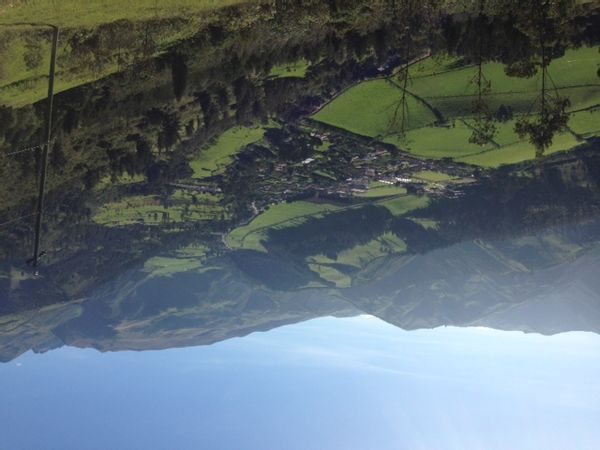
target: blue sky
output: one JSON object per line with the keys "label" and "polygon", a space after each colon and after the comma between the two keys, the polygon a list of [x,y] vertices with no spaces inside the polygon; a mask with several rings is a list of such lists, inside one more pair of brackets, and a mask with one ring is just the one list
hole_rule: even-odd
{"label": "blue sky", "polygon": [[600,336],[590,333],[567,333],[549,337],[481,328],[404,331],[368,316],[345,319],[323,318],[204,347],[144,352],[101,353],[86,349],[64,348],[41,355],[29,353],[0,367],[0,449],[22,450],[153,449],[361,449],[545,449],[598,449],[600,440]]}

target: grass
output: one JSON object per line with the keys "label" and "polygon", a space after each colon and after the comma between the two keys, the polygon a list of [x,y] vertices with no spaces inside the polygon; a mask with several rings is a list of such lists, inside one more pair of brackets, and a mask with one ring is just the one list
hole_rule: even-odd
{"label": "grass", "polygon": [[414,210],[426,207],[429,203],[429,198],[426,196],[420,196],[408,195],[378,202],[378,205],[385,207],[395,216],[400,216]]}
{"label": "grass", "polygon": [[316,273],[323,279],[334,284],[336,288],[347,288],[351,287],[352,283],[352,278],[338,270],[336,268],[326,264],[310,263],[309,262],[308,266],[310,270]]}
{"label": "grass", "polygon": [[193,177],[200,179],[223,173],[226,168],[232,161],[235,155],[248,145],[262,139],[265,131],[263,127],[235,127],[230,129],[221,135],[214,144],[202,150],[196,159],[190,160],[190,165],[194,172]]}
{"label": "grass", "polygon": [[307,258],[310,263],[316,263],[321,265],[332,264],[340,264],[360,268],[365,266],[375,259],[393,254],[404,253],[407,248],[406,243],[393,233],[387,232],[365,244],[358,245],[337,254],[335,259],[330,258],[322,254]]}
{"label": "grass", "polygon": [[226,238],[229,247],[236,249],[250,249],[260,251],[267,251],[261,243],[264,239],[264,232],[271,228],[277,228],[284,227],[288,225],[301,223],[308,218],[313,217],[317,217],[341,209],[338,207],[330,204],[299,201],[274,205],[256,217],[248,224],[242,227],[239,227],[231,231]]}
{"label": "grass", "polygon": [[[312,118],[359,134],[376,138],[420,157],[434,159],[449,158],[485,167],[496,167],[533,158],[536,153],[532,145],[518,137],[514,131],[515,120],[496,124],[498,132],[491,143],[481,146],[469,142],[474,123],[472,119],[475,87],[472,81],[477,73],[474,66],[461,66],[457,60],[442,56],[425,60],[413,66],[408,91],[424,100],[419,102],[413,98],[409,108],[411,120],[404,135],[392,132],[389,126],[394,105],[400,97],[400,88],[384,80],[367,81],[351,88],[321,110]],[[599,134],[600,83],[596,76],[598,61],[598,47],[584,47],[567,51],[564,56],[553,61],[548,70],[560,94],[570,98],[571,129],[580,136],[586,138]],[[515,115],[534,114],[539,106],[537,101],[541,81],[539,75],[529,79],[509,77],[505,74],[503,65],[498,63],[484,64],[484,73],[491,82],[491,93],[486,97],[490,108],[493,112],[501,105],[511,106]],[[574,147],[578,141],[569,133],[556,136],[555,141],[545,154],[551,154]],[[433,110],[439,111],[449,123],[449,127],[431,126],[434,122]]]}
{"label": "grass", "polygon": [[[501,148],[483,152],[478,154],[459,159],[459,161],[488,168],[493,168],[508,164],[515,164],[535,158],[535,151],[532,145],[527,142],[521,141]],[[572,134],[567,132],[555,136],[554,141],[550,148],[546,150],[545,155],[549,155],[559,152],[568,150],[574,147],[578,144],[577,140]]]}
{"label": "grass", "polygon": [[[467,142],[473,131],[466,125],[459,121],[452,127],[426,127],[408,131],[404,137],[402,137],[396,135],[385,138],[384,142],[392,144],[417,156],[434,159],[449,158],[458,158],[483,151],[480,146]],[[490,148],[493,146],[489,145],[485,148]]]}
{"label": "grass", "polygon": [[393,233],[387,232],[365,244],[358,245],[350,249],[342,251],[336,255],[335,259],[330,258],[322,254],[308,257],[307,261],[309,268],[323,279],[334,284],[339,288],[345,288],[352,286],[352,277],[343,273],[339,270],[339,266],[347,266],[354,269],[363,269],[375,260],[393,255],[405,253],[407,249],[406,243]]}
{"label": "grass", "polygon": [[[476,67],[470,66],[449,71],[439,75],[415,77],[409,85],[409,91],[421,96],[432,103],[444,114],[450,117],[470,116],[476,88],[470,81],[476,76]],[[572,98],[572,109],[579,109],[600,101],[600,84],[595,76],[598,60],[598,47],[585,47],[577,50],[568,50],[564,56],[553,61],[548,69],[555,85],[560,89],[568,89],[563,93]],[[532,78],[518,78],[506,76],[503,64],[497,63],[486,63],[484,67],[484,74],[491,83],[491,94],[488,99],[492,110],[503,104],[511,105],[516,113],[531,113],[531,107],[538,95],[541,83],[539,74]]]}
{"label": "grass", "polygon": [[72,28],[92,27],[121,20],[129,20],[142,21],[165,17],[181,17],[185,18],[223,7],[245,3],[248,0],[172,0],[160,2],[153,0],[138,0],[127,2],[116,0],[87,0],[83,2],[79,0],[40,0],[20,1],[3,2],[0,6],[0,23],[5,24],[20,22],[36,22],[51,23],[61,27]]}
{"label": "grass", "polygon": [[159,277],[170,276],[177,273],[186,272],[199,269],[203,266],[208,248],[201,246],[190,246],[179,250],[172,256],[159,256],[153,257],[146,261],[144,265],[144,271],[151,274],[154,277]]}
{"label": "grass", "polygon": [[186,222],[216,220],[221,217],[225,218],[228,214],[220,205],[207,203],[194,205],[189,202],[183,202],[177,201],[168,207],[164,206],[156,196],[130,196],[116,202],[109,202],[100,207],[93,216],[93,221],[97,224],[110,227],[119,226],[125,226],[134,224],[159,225],[167,223],[182,223]]}
{"label": "grass", "polygon": [[360,193],[355,194],[356,197],[369,198],[374,198],[405,194],[407,192],[405,188],[399,186],[391,185],[379,182],[375,182],[371,184],[366,192]]}
{"label": "grass", "polygon": [[440,223],[437,221],[432,219],[426,218],[419,218],[409,217],[408,219],[420,225],[424,228],[430,230],[435,230],[439,229]]}
{"label": "grass", "polygon": [[[315,120],[347,130],[360,135],[372,137],[383,137],[390,133],[390,122],[394,114],[395,109],[401,95],[401,90],[391,83],[385,80],[375,80],[361,83],[351,88],[326,106],[313,116]],[[415,128],[424,126],[435,122],[435,116],[431,111],[412,97],[408,97],[408,104],[410,115],[407,124],[408,128]]]}
{"label": "grass", "polygon": [[600,135],[600,107],[577,112],[570,115],[569,128],[575,133],[584,137],[590,137]]}
{"label": "grass", "polygon": [[303,59],[290,64],[283,64],[275,66],[272,68],[269,74],[269,77],[274,78],[305,78],[307,74],[310,64],[307,60]]}
{"label": "grass", "polygon": [[429,182],[444,182],[456,179],[457,178],[444,173],[433,171],[429,171],[421,171],[414,174],[414,178]]}
{"label": "grass", "polygon": [[[204,25],[217,17],[210,12],[228,6],[249,3],[245,0],[174,0],[159,2],[155,0],[139,0],[128,2],[120,2],[116,0],[90,0],[83,2],[76,0],[1,0],[0,5],[0,79],[0,104],[18,107],[33,103],[46,97],[50,47],[50,30],[43,26],[15,25],[19,23],[54,24],[61,28],[57,61],[56,94],[86,83],[95,81],[120,71],[134,60],[147,59],[160,54],[177,42],[192,36]],[[72,38],[81,33],[94,35],[100,46],[100,52],[93,48],[82,47],[77,51],[71,46]],[[27,40],[33,45],[33,51],[38,52],[41,59],[36,67],[27,67],[25,60]],[[256,10],[246,12],[249,23],[262,13]],[[149,35],[152,42],[151,48],[144,45]],[[118,59],[124,60],[124,66],[117,63]],[[253,0],[258,4],[264,0]]]}

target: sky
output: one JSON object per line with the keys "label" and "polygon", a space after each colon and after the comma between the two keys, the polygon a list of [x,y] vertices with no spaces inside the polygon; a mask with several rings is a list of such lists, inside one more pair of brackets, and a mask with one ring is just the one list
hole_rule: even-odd
{"label": "sky", "polygon": [[406,332],[367,315],[353,318],[322,318],[208,346],[159,351],[102,353],[89,349],[63,348],[39,355],[29,352],[7,364],[0,364],[0,450],[182,449],[273,449],[407,450],[500,449],[598,449],[600,440],[600,335],[575,331],[550,337],[482,328],[444,328]]}

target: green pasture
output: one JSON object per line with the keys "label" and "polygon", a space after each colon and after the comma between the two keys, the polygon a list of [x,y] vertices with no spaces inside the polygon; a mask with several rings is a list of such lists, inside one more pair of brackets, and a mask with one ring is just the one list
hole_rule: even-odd
{"label": "green pasture", "polygon": [[[585,47],[578,49],[568,50],[565,55],[553,61],[549,67],[550,82],[559,89],[583,87],[588,89],[588,94],[598,99],[600,84],[597,79],[596,74],[599,57],[597,47]],[[434,99],[448,97],[459,97],[454,101],[461,103],[460,97],[471,97],[477,94],[474,82],[477,71],[476,66],[467,66],[440,73],[413,77],[409,83],[408,90],[426,99]],[[522,78],[510,77],[505,74],[504,65],[499,63],[485,63],[483,69],[484,75],[491,84],[491,96],[506,95],[508,99],[512,93],[530,100],[534,100],[541,85],[541,77],[539,73],[531,78]],[[428,65],[428,60],[416,65],[411,71],[419,74],[419,64]],[[463,99],[468,101],[473,99]]]}
{"label": "green pasture", "polygon": [[440,172],[424,170],[425,171],[421,171],[414,173],[413,177],[417,179],[429,182],[445,182],[457,179],[451,175]]}
{"label": "green pasture", "polygon": [[395,216],[401,216],[411,211],[426,207],[429,203],[429,198],[426,196],[421,196],[407,195],[381,201],[380,200],[377,204],[386,208]]}
{"label": "green pasture", "polygon": [[344,266],[351,270],[363,269],[376,260],[390,256],[405,253],[407,249],[406,243],[393,233],[387,232],[365,244],[358,245],[350,249],[345,250],[337,254],[334,259],[322,254],[309,257],[306,260],[309,268],[323,279],[332,283],[339,288],[344,288],[352,286],[352,277],[339,270]]}
{"label": "green pasture", "polygon": [[79,0],[34,0],[24,1],[14,0],[0,4],[0,24],[9,24],[21,22],[33,22],[50,23],[61,27],[72,28],[89,28],[121,20],[142,21],[168,17],[175,17],[190,18],[208,11],[237,4],[248,3],[248,0],[172,0],[159,2],[155,0],[138,0],[126,2],[118,0],[87,0],[83,2]]}
{"label": "green pasture", "polygon": [[305,78],[309,68],[310,64],[307,60],[302,59],[293,63],[277,65],[272,68],[269,74],[269,77],[274,78]]}
{"label": "green pasture", "polygon": [[589,137],[600,134],[600,107],[591,109],[570,114],[569,127],[574,133],[584,137]]}
{"label": "green pasture", "polygon": [[[489,168],[493,168],[508,164],[514,164],[535,158],[535,150],[532,145],[525,141],[518,142],[498,149],[487,150],[477,154],[457,159],[458,161]],[[546,150],[545,155],[548,155],[563,151],[569,150],[578,145],[577,139],[570,133],[567,132],[556,135],[550,148]]]}
{"label": "green pasture", "polygon": [[408,219],[420,225],[424,228],[430,230],[437,230],[441,224],[437,221],[432,219],[426,218],[422,218],[408,217]]}
{"label": "green pasture", "polygon": [[208,250],[207,246],[199,245],[191,245],[186,247],[179,249],[171,254],[153,257],[146,261],[144,265],[144,271],[148,273],[153,277],[159,277],[170,276],[174,274],[200,269],[204,264]]}
{"label": "green pasture", "polygon": [[[212,11],[229,6],[248,3],[244,0],[174,0],[159,2],[155,0],[138,0],[126,2],[114,0],[2,0],[0,4],[0,105],[23,106],[45,98],[47,89],[51,30],[40,24],[52,24],[61,27],[57,60],[57,74],[54,91],[58,93],[97,80],[120,71],[134,60],[146,59],[160,53],[176,42],[194,35],[205,24],[213,18]],[[73,50],[71,39],[79,33],[97,33],[100,47],[96,50],[88,49],[83,54]],[[153,44],[150,49],[143,44],[149,35]],[[35,55],[35,64],[26,64],[30,55]]]}
{"label": "green pasture", "polygon": [[307,262],[323,265],[340,264],[357,268],[361,268],[365,266],[375,259],[393,254],[404,253],[407,249],[406,243],[392,232],[387,232],[382,235],[365,244],[357,245],[341,252],[333,259],[321,254],[307,258]]}
{"label": "green pasture", "polygon": [[190,161],[190,165],[194,172],[193,177],[199,179],[222,173],[232,161],[235,155],[241,151],[245,146],[258,141],[263,137],[265,131],[263,127],[234,127],[219,136],[215,143],[201,150],[198,155],[194,159]]}
{"label": "green pasture", "polygon": [[322,279],[334,284],[336,288],[347,288],[351,287],[352,283],[352,278],[348,275],[343,273],[331,265],[326,264],[312,263],[308,264],[309,269],[319,275]]}
{"label": "green pasture", "polygon": [[[361,83],[351,88],[327,105],[323,109],[313,116],[315,120],[365,136],[374,137],[383,137],[390,133],[390,124],[401,96],[401,89],[386,80],[380,79]],[[431,111],[412,96],[408,96],[407,102],[409,114],[407,121],[407,128],[418,128],[435,122],[435,116]]]}
{"label": "green pasture", "polygon": [[396,195],[406,194],[406,189],[402,187],[379,182],[374,182],[367,188],[369,189],[365,192],[355,194],[356,197],[367,198],[371,198],[386,197]]}
{"label": "green pasture", "polygon": [[[483,149],[478,145],[469,143],[469,138],[473,131],[461,121],[457,121],[454,126],[446,127],[424,127],[408,131],[404,136],[392,135],[385,138],[384,142],[392,144],[415,155],[426,158],[437,159],[448,157],[457,158],[480,152]],[[485,148],[491,148],[493,144],[488,144]]]}
{"label": "green pasture", "polygon": [[[504,123],[496,122],[497,134],[491,142],[483,146],[469,143],[474,124],[473,102],[476,98],[475,78],[477,71],[474,66],[461,65],[459,60],[440,56],[422,61],[412,67],[408,91],[415,95],[409,104],[409,122],[404,135],[390,127],[391,109],[399,101],[401,89],[397,85],[381,80],[363,82],[346,91],[315,115],[313,119],[359,134],[377,138],[420,157],[435,159],[449,158],[486,167],[495,167],[531,159],[536,155],[533,146],[516,135],[514,128],[517,116],[535,114],[539,108],[540,73],[530,79],[506,76],[503,64],[490,63],[484,64],[484,75],[491,83],[491,92],[485,97],[490,111],[495,111],[502,105],[511,107],[515,118]],[[550,83],[557,88],[557,94],[570,98],[571,130],[578,135],[585,138],[597,135],[599,131],[600,82],[595,74],[599,63],[598,47],[583,47],[566,51],[565,55],[553,61],[549,67]],[[566,150],[578,144],[576,138],[567,132],[556,136],[555,141],[545,154]],[[434,126],[435,118],[433,111],[441,113],[447,122],[447,126]]]}
{"label": "green pasture", "polygon": [[265,238],[264,234],[268,229],[284,227],[291,224],[298,224],[311,217],[317,217],[340,209],[340,207],[324,203],[316,203],[301,201],[296,202],[284,203],[274,205],[256,217],[247,225],[234,229],[227,235],[226,240],[229,247],[236,249],[251,249],[259,251],[266,251],[261,242]]}

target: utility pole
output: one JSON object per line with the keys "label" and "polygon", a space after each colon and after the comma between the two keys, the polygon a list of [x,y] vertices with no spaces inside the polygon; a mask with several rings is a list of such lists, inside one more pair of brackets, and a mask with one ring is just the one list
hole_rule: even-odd
{"label": "utility pole", "polygon": [[46,178],[47,174],[48,158],[51,143],[54,88],[56,64],[56,59],[59,34],[59,27],[50,25],[53,31],[52,44],[52,49],[50,65],[47,104],[45,123],[45,142],[41,148],[40,169],[38,185],[38,197],[36,215],[34,249],[32,263],[35,268],[38,265],[42,223]]}

